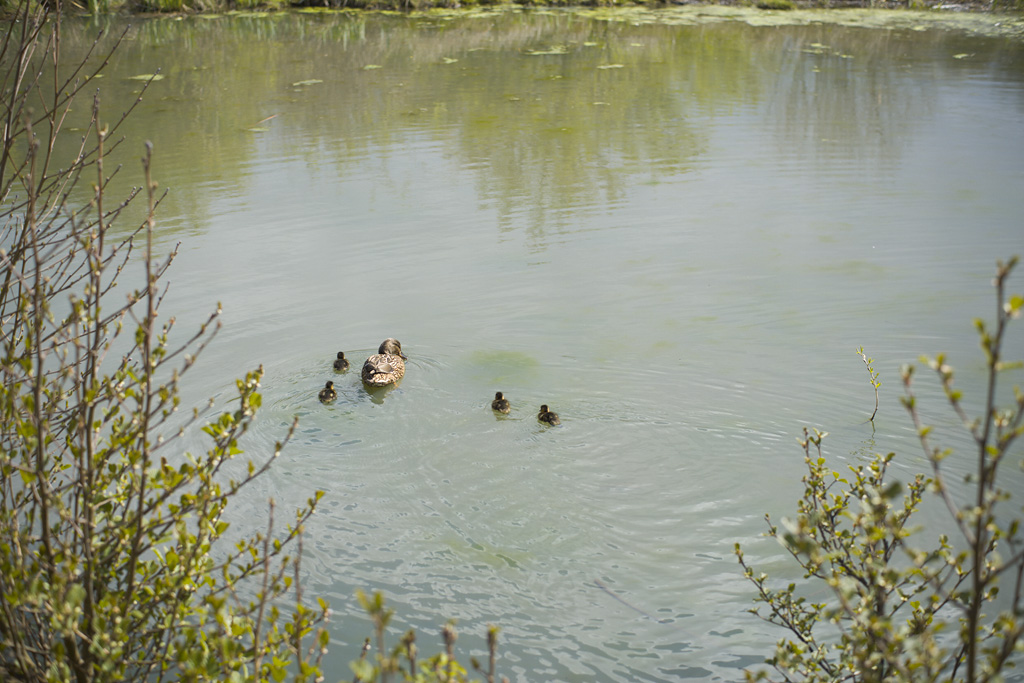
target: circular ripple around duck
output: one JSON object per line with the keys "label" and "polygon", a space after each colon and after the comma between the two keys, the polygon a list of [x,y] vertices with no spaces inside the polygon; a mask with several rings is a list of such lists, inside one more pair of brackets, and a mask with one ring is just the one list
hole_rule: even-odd
{"label": "circular ripple around duck", "polygon": [[[645,638],[657,643],[663,625],[640,618],[592,585],[598,578],[628,600],[655,612],[660,607],[652,598],[665,562],[683,572],[692,560],[686,552],[668,552],[679,529],[698,519],[719,516],[728,506],[730,490],[717,462],[704,460],[698,446],[706,432],[736,421],[737,415],[721,415],[686,394],[669,402],[648,387],[677,381],[683,370],[610,361],[586,365],[568,354],[549,358],[518,351],[487,353],[409,345],[406,375],[397,386],[370,391],[361,384],[357,367],[375,350],[345,351],[355,366],[344,374],[332,371],[332,353],[291,367],[271,367],[264,380],[264,408],[251,433],[272,445],[297,415],[301,418],[294,439],[268,476],[269,495],[298,504],[317,488],[326,492],[317,515],[309,522],[304,567],[309,573],[309,589],[326,594],[339,611],[358,614],[350,598],[356,588],[384,591],[406,620],[416,626],[457,604],[460,618],[469,622],[497,622],[529,648],[555,636],[568,648],[558,669],[575,670],[587,641],[571,636],[581,628],[608,632],[616,620],[633,625],[633,636],[604,635],[610,647]],[[713,511],[679,506],[679,499],[701,500],[710,485],[722,496]],[[535,415],[541,403],[548,403],[563,419],[558,428],[539,424]],[[511,416],[495,416],[489,404],[498,389],[513,403]],[[327,406],[315,396],[328,378],[334,382],[339,398]],[[543,636],[530,632],[532,623],[547,623]]]}

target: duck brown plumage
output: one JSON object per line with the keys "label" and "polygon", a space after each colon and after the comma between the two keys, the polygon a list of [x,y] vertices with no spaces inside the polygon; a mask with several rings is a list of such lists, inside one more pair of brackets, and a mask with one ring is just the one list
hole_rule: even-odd
{"label": "duck brown plumage", "polygon": [[371,386],[385,386],[400,381],[404,375],[405,369],[404,361],[408,358],[403,354],[399,341],[393,338],[388,338],[381,343],[377,354],[371,356],[364,362],[361,373],[362,381]]}

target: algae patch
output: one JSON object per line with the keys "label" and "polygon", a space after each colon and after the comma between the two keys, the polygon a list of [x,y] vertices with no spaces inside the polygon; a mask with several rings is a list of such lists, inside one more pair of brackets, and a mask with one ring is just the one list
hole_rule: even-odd
{"label": "algae patch", "polygon": [[580,9],[577,14],[598,20],[639,24],[695,25],[725,22],[741,22],[753,26],[775,27],[819,24],[890,30],[956,30],[979,35],[1024,37],[1024,17],[1006,14],[988,13],[950,12],[936,10],[896,10],[863,8],[859,9],[794,9],[783,12],[770,12],[751,7],[719,6],[684,6],[654,9],[642,7]]}

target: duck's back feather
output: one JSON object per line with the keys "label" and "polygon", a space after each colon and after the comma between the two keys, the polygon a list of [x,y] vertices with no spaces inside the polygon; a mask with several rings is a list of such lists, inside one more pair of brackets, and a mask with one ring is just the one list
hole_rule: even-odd
{"label": "duck's back feather", "polygon": [[401,357],[390,354],[375,354],[365,361],[361,372],[362,382],[374,386],[383,386],[397,382],[404,376],[405,366]]}

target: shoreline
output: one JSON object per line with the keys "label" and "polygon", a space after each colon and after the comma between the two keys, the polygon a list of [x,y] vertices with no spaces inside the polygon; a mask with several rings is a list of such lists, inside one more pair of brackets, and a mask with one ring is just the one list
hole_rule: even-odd
{"label": "shoreline", "polygon": [[[674,0],[650,2],[643,0],[585,0],[581,2],[566,2],[562,0],[63,0],[64,14],[158,14],[204,15],[234,11],[352,10],[412,12],[434,10],[507,9],[644,9],[653,10],[684,7],[717,7],[760,10],[770,12],[783,12],[789,10],[823,10],[864,9],[890,11],[926,11],[958,13],[1001,13],[1024,16],[1024,0],[725,0],[718,2],[704,2],[700,0]],[[13,8],[0,0],[1,13],[9,20]],[[51,6],[57,5],[55,0],[39,0]]]}

